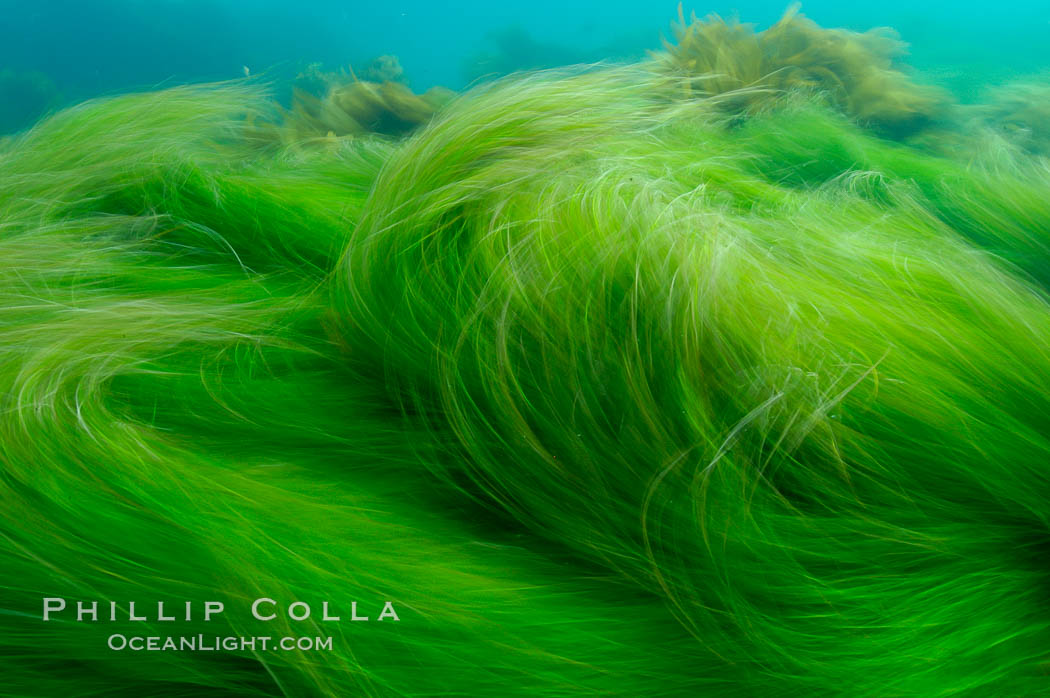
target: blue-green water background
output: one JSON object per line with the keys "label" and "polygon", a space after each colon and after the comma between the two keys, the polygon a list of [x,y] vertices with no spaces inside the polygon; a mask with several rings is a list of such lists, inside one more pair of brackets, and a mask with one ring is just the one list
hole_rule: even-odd
{"label": "blue-green water background", "polygon": [[[535,0],[531,3],[494,3],[471,0],[437,3],[414,0],[378,3],[308,0],[0,0],[0,71],[42,74],[52,80],[63,103],[100,95],[188,82],[242,77],[246,65],[252,73],[279,76],[293,74],[308,63],[321,62],[328,68],[362,64],[380,54],[397,54],[413,89],[422,90],[437,84],[460,90],[488,69],[510,70],[609,59],[630,59],[659,48],[677,14],[677,2]],[[810,0],[801,10],[822,26],[865,30],[878,26],[893,26],[912,47],[909,62],[958,92],[963,100],[978,92],[981,85],[1045,70],[1050,64],[1050,1],[960,3],[955,1],[852,3],[830,0]],[[685,15],[717,13],[764,27],[778,19],[789,3],[740,1],[684,4]],[[1,96],[0,110],[19,111],[20,92]]]}

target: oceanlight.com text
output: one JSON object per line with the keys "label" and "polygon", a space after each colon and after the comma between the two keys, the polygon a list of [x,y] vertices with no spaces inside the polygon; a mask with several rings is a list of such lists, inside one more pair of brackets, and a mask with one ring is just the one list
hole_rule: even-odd
{"label": "oceanlight.com text", "polygon": [[145,636],[114,634],[107,639],[109,650],[130,652],[173,651],[203,652],[224,651],[331,651],[333,647],[332,637],[283,637],[261,636],[244,637],[238,636],[210,636],[201,634],[181,636]]}

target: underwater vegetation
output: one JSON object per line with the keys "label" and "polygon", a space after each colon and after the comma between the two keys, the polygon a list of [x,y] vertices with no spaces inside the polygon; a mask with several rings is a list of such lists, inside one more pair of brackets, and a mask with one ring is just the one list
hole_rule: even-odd
{"label": "underwater vegetation", "polygon": [[1011,142],[1031,153],[1050,157],[1050,75],[1023,80],[1013,81],[992,89],[978,109],[982,119]]}
{"label": "underwater vegetation", "polygon": [[439,109],[451,99],[454,94],[449,90],[435,86],[422,94],[416,94],[405,83],[404,72],[395,56],[382,56],[372,60],[364,72],[367,79],[361,80],[351,71],[325,72],[317,65],[312,65],[296,79],[292,106],[275,132],[285,142],[297,142],[310,138],[338,137],[377,134],[388,136],[403,136],[429,121]]}
{"label": "underwater vegetation", "polygon": [[[890,138],[933,114],[870,36],[825,32],[790,14],[776,54],[821,59],[766,59],[765,40],[732,23],[704,22],[679,44],[707,60],[673,73],[688,99],[668,100],[668,61],[518,75],[440,99],[439,112],[400,82],[303,75],[325,91],[274,122],[272,95],[248,83],[197,85],[91,101],[57,113],[0,143],[0,672],[8,696],[756,696],[1041,695],[1050,663],[1047,553],[1050,513],[1050,165],[1031,148],[1000,148],[994,129],[976,129],[941,151]],[[109,649],[112,637],[328,637],[328,650],[124,651]],[[127,620],[161,601],[179,618]],[[256,598],[273,599],[277,617],[260,621],[249,609]],[[99,621],[77,620],[76,601],[100,601]],[[70,608],[42,622],[42,599],[65,598]],[[880,101],[866,91],[881,81],[899,91]],[[307,602],[314,614],[299,622],[283,610]],[[285,130],[260,149],[261,124]],[[207,621],[198,610],[218,600],[226,610]],[[792,66],[765,83],[765,65]],[[738,41],[762,50],[737,55]]]}
{"label": "underwater vegetation", "polygon": [[0,70],[0,134],[12,133],[30,125],[48,111],[58,107],[61,102],[60,92],[54,81],[42,73],[31,71],[16,71],[8,68]]}
{"label": "underwater vegetation", "polygon": [[377,57],[370,61],[365,70],[364,75],[365,80],[372,82],[384,83],[385,82],[405,82],[406,80],[403,68],[397,56],[391,55],[383,55]]}
{"label": "underwater vegetation", "polygon": [[820,91],[838,108],[863,123],[891,135],[907,134],[921,128],[938,115],[946,100],[945,94],[933,87],[917,83],[895,63],[905,52],[905,46],[891,29],[879,29],[861,33],[840,29],[824,29],[801,15],[795,5],[776,24],[758,33],[753,26],[712,16],[700,21],[694,14],[687,24],[679,8],[679,23],[673,26],[675,43],[665,42],[666,51],[654,56],[672,79],[672,88],[685,96],[721,96],[729,110],[751,110],[765,106],[787,91],[800,89]]}

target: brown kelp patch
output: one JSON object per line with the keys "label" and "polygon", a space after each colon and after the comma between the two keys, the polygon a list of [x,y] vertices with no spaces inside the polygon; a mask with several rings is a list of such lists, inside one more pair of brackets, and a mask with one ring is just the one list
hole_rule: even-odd
{"label": "brown kelp patch", "polygon": [[405,136],[430,121],[438,110],[453,98],[454,92],[437,86],[421,94],[414,93],[408,85],[398,59],[393,56],[380,56],[369,63],[362,73],[370,79],[361,80],[353,70],[324,71],[319,64],[312,64],[299,74],[293,84],[291,107],[280,110],[280,119],[250,123],[250,136],[261,143],[299,144],[313,141],[331,142],[339,139],[375,135],[397,138]]}
{"label": "brown kelp patch", "polygon": [[361,80],[352,72],[320,73],[324,91],[319,95],[300,88],[295,89],[292,107],[285,120],[286,125],[301,137],[333,135],[337,137],[375,133],[390,136],[403,136],[430,120],[438,109],[451,98],[452,92],[443,88],[433,88],[422,94],[415,94],[403,81],[403,73],[388,55],[383,61],[376,60],[368,71],[369,75],[386,77],[381,81]]}
{"label": "brown kelp patch", "polygon": [[777,96],[789,91],[822,91],[833,105],[864,124],[891,135],[905,135],[916,130],[936,117],[947,101],[940,90],[915,82],[897,63],[907,47],[893,30],[881,28],[862,33],[841,29],[825,29],[800,14],[797,6],[791,7],[777,23],[763,31],[755,31],[754,26],[712,15],[702,20],[693,15],[687,24],[679,5],[679,21],[673,25],[675,43],[665,42],[666,51],[654,55],[664,72],[672,77],[679,94],[689,98],[719,96],[727,109],[744,112],[769,105]]}
{"label": "brown kelp patch", "polygon": [[1014,81],[990,90],[988,99],[979,109],[983,121],[1024,151],[1039,155],[1050,155],[1050,74],[1037,77]]}

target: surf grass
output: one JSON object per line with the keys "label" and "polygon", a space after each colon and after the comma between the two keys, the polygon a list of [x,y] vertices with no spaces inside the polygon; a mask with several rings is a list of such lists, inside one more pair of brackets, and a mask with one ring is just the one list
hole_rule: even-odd
{"label": "surf grass", "polygon": [[[941,155],[881,139],[806,97],[739,122],[713,101],[667,102],[659,76],[637,67],[521,76],[467,93],[409,140],[354,139],[322,148],[260,148],[243,126],[267,104],[256,89],[208,85],[95,102],[59,114],[6,143],[0,153],[0,502],[0,661],[7,695],[733,696],[1034,695],[1045,683],[1048,395],[1045,162],[1029,156]],[[110,633],[333,636],[332,652],[118,653],[105,648]],[[39,621],[41,597],[139,602],[225,600],[227,614],[208,623]],[[253,622],[244,607],[257,597],[312,602],[311,621]],[[391,600],[401,621],[347,622],[352,600],[371,616]],[[316,619],[322,600],[343,612],[340,624]]]}

